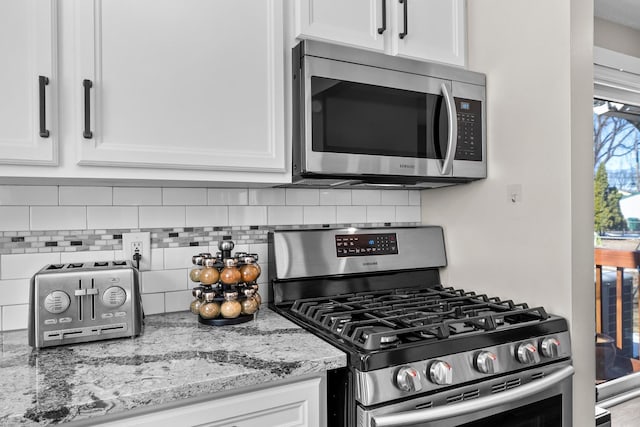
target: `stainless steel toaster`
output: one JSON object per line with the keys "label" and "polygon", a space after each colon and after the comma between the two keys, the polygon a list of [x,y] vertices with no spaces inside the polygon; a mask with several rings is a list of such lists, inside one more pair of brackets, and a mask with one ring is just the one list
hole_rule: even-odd
{"label": "stainless steel toaster", "polygon": [[61,264],[51,264],[44,267],[32,277],[30,289],[30,308],[28,328],[30,345],[37,348],[115,338],[137,336],[143,331],[143,312],[140,295],[138,271],[128,260]]}

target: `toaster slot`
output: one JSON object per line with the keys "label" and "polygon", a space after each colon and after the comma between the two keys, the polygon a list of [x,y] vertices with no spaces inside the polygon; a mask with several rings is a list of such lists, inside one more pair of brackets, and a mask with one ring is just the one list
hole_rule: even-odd
{"label": "toaster slot", "polygon": [[96,311],[96,305],[95,307],[96,302],[95,300],[98,293],[98,289],[95,288],[95,281],[93,278],[91,281],[91,288],[87,289],[87,295],[91,295],[90,306],[90,310],[91,320],[95,320]]}
{"label": "toaster slot", "polygon": [[77,315],[78,321],[82,322],[83,320],[83,312],[84,306],[83,308],[84,297],[86,294],[86,290],[82,288],[82,281],[80,278],[78,281],[78,287],[75,291],[75,294],[77,302]]}

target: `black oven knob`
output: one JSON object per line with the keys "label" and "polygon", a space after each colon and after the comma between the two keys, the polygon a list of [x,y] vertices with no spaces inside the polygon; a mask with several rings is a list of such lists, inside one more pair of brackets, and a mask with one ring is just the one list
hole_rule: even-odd
{"label": "black oven knob", "polygon": [[543,339],[540,346],[541,352],[544,357],[553,358],[559,356],[560,348],[560,342],[557,338],[553,337],[549,337]]}
{"label": "black oven knob", "polygon": [[396,374],[396,385],[400,390],[408,392],[419,391],[422,389],[421,379],[419,371],[412,367],[408,366],[404,366],[399,369]]}
{"label": "black oven knob", "polygon": [[440,385],[448,385],[452,384],[453,380],[452,372],[452,368],[450,364],[444,361],[436,360],[429,366],[428,371],[428,376],[431,382]]}
{"label": "black oven knob", "polygon": [[540,362],[540,357],[537,347],[531,343],[523,343],[518,345],[516,352],[517,359],[520,363],[527,364],[535,364]]}
{"label": "black oven knob", "polygon": [[492,374],[498,372],[499,366],[497,356],[493,353],[489,351],[482,351],[477,354],[475,361],[475,366],[478,371],[485,374]]}

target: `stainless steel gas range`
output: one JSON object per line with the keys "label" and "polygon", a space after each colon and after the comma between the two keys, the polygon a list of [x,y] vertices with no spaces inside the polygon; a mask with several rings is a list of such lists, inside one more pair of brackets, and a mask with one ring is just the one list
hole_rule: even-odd
{"label": "stainless steel gas range", "polygon": [[571,427],[572,385],[571,344],[566,319],[549,314],[542,308],[441,285],[439,270],[447,264],[443,233],[439,226],[302,230],[278,230],[269,234],[269,270],[272,295],[271,308],[346,352],[348,359],[347,367],[328,372],[328,426],[394,426],[554,426]]}

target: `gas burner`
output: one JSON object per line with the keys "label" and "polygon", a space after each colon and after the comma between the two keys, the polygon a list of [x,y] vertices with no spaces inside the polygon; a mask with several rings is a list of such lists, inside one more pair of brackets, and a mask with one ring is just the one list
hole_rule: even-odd
{"label": "gas burner", "polygon": [[367,326],[360,329],[360,334],[365,348],[384,348],[395,345],[395,343],[399,340],[398,336],[393,333],[394,332],[393,328],[384,326]]}
{"label": "gas burner", "polygon": [[339,334],[343,331],[344,325],[352,320],[352,316],[349,314],[331,315],[327,315],[328,321],[327,326],[334,332]]}

